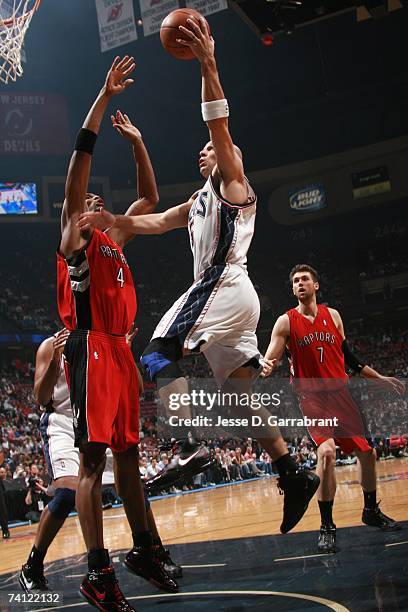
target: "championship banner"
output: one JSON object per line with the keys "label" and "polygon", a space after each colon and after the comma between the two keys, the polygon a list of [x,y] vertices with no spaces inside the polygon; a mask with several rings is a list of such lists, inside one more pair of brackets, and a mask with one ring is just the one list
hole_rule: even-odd
{"label": "championship banner", "polygon": [[178,0],[140,0],[140,4],[141,16],[143,24],[144,35],[148,36],[159,31],[162,22],[167,15],[174,10],[180,8]]}
{"label": "championship banner", "polygon": [[101,51],[104,52],[128,43],[137,39],[137,34],[133,6],[133,0],[95,0],[99,28]]}
{"label": "championship banner", "polygon": [[70,145],[66,99],[60,95],[44,93],[15,93],[0,93],[0,155],[64,155],[70,151]]}
{"label": "championship banner", "polygon": [[204,16],[212,14],[228,8],[227,0],[186,0],[186,7],[197,10]]}

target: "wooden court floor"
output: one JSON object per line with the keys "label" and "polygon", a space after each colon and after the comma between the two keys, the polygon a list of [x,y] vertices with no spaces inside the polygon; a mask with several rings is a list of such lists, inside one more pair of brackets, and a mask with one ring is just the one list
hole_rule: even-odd
{"label": "wooden court floor", "polygon": [[[165,544],[184,544],[279,534],[282,510],[282,498],[279,494],[275,478],[263,478],[239,484],[203,490],[189,494],[179,495],[152,501],[152,507],[160,533]],[[408,458],[377,462],[379,482],[377,499],[381,500],[381,508],[384,513],[399,521],[408,520]],[[334,518],[338,528],[360,526],[363,501],[361,488],[357,481],[356,465],[337,467],[338,488],[334,508]],[[0,575],[18,571],[31,549],[37,525],[12,528],[10,540],[0,540]],[[48,563],[83,553],[85,549],[77,516],[68,519],[50,549],[46,559]],[[131,537],[123,508],[114,508],[104,513],[105,546],[111,550],[121,550],[131,547]],[[293,532],[304,532],[319,529],[320,523],[317,501],[314,497],[305,516]],[[405,535],[401,536],[402,541],[408,539]]]}

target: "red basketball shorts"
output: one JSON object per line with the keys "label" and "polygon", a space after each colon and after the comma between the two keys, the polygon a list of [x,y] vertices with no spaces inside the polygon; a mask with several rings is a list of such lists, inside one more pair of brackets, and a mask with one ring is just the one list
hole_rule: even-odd
{"label": "red basketball shorts", "polygon": [[[341,448],[344,453],[349,454],[356,450],[363,452],[371,451],[371,447],[365,437],[364,427],[360,411],[346,386],[333,390],[314,392],[302,392],[299,396],[300,407],[304,415],[310,419],[319,420],[312,425],[308,425],[308,431],[317,446],[329,439],[333,438],[336,444]],[[337,419],[337,425],[331,424],[323,424],[322,421],[327,419]]]}
{"label": "red basketball shorts", "polygon": [[71,403],[73,409],[75,440],[75,445],[80,448],[90,442],[104,443],[117,452],[125,451],[139,442],[139,395],[137,369],[130,349],[123,336],[114,336],[100,332],[81,330],[74,330],[68,338],[64,351],[67,362],[67,378],[69,382]]}

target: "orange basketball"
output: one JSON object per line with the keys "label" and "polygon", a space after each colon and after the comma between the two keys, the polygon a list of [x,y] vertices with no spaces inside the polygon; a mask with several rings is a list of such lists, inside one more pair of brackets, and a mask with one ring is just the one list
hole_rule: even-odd
{"label": "orange basketball", "polygon": [[[189,48],[178,43],[177,44],[177,39],[186,39],[187,37],[179,30],[179,26],[190,27],[186,19],[193,19],[197,20],[202,16],[199,12],[193,9],[184,8],[174,10],[163,20],[160,31],[160,38],[163,46],[167,52],[177,59],[188,60],[194,59],[195,57]],[[207,27],[210,32],[209,27],[207,22]]]}

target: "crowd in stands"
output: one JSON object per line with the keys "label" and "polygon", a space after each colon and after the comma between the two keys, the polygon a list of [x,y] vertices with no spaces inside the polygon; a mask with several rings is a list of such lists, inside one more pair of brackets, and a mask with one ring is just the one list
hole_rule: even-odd
{"label": "crowd in stands", "polygon": [[[294,305],[287,273],[295,262],[306,261],[318,269],[320,276],[319,301],[340,309],[346,324],[349,342],[358,355],[382,373],[403,378],[408,378],[408,331],[406,327],[364,324],[360,283],[362,279],[390,275],[408,270],[406,247],[406,225],[401,221],[365,226],[365,243],[355,240],[355,251],[341,251],[342,257],[337,257],[336,244],[344,244],[344,228],[332,233],[333,225],[331,221],[324,225],[301,229],[280,229],[275,250],[270,252],[270,241],[256,235],[249,259],[249,272],[260,297],[261,319],[258,331],[261,351],[266,349],[271,327],[279,314]],[[29,239],[23,234],[17,238],[16,256],[0,274],[0,332],[18,333],[24,331],[48,335],[59,328],[55,303],[55,262],[50,245],[55,236],[55,226]],[[32,392],[34,354],[32,348],[31,355],[19,359],[0,356],[0,468],[7,479],[28,479],[32,463],[38,467],[40,476],[46,480],[41,440],[38,429],[40,413]],[[139,299],[137,324],[140,331],[135,341],[137,355],[146,346],[155,325],[176,297],[186,290],[192,277],[192,261],[186,255],[188,248],[187,234],[176,234],[166,242],[163,237],[143,237],[129,245],[128,258],[132,267]],[[217,439],[209,442],[216,461],[213,469],[182,486],[188,488],[269,476],[275,472],[270,457],[256,443],[243,439]],[[357,384],[359,403],[365,419],[367,430],[381,458],[406,453],[406,436],[408,432],[407,399],[386,397]],[[160,451],[161,435],[156,414],[157,408],[154,390],[147,384],[141,406],[141,472],[144,479],[154,476],[171,458],[171,451]],[[288,439],[292,453],[300,464],[311,467],[316,463],[315,447],[303,430],[283,432]],[[191,357],[183,365],[187,377],[204,379],[212,376],[203,357]],[[285,358],[274,374],[274,378],[288,378],[288,366]],[[35,239],[36,259],[29,256]],[[154,267],[160,274],[152,274],[152,253],[154,253]],[[338,462],[349,462],[350,458],[339,455]],[[359,233],[358,227],[347,226],[350,232]],[[3,238],[14,247],[12,235]],[[393,305],[385,294],[378,298]],[[334,239],[329,253],[328,248],[329,237]]]}
{"label": "crowd in stands", "polygon": [[48,256],[31,258],[31,251],[25,252],[15,251],[13,257],[0,273],[0,284],[2,288],[2,293],[0,297],[0,316],[3,321],[2,326],[6,331],[28,331],[38,333],[53,333],[59,325],[55,299],[56,290],[55,283],[55,260]]}
{"label": "crowd in stands", "polygon": [[[261,328],[270,326],[278,315],[294,305],[288,279],[289,271],[295,263],[306,262],[318,269],[320,277],[319,301],[349,312],[348,318],[361,315],[361,306],[366,297],[362,294],[361,280],[384,276],[384,287],[388,288],[387,277],[408,270],[408,257],[406,251],[406,223],[397,206],[390,214],[391,207],[384,211],[375,211],[370,219],[361,214],[358,221],[354,214],[352,225],[347,217],[338,220],[335,229],[332,221],[292,228],[272,227],[275,249],[270,252],[270,235],[261,222],[256,233],[248,258],[248,269],[261,301]],[[3,236],[5,242],[9,241],[15,256],[0,275],[0,283],[3,290],[0,299],[0,330],[11,332],[24,331],[47,334],[56,330],[59,326],[55,300],[55,225],[31,232],[29,237],[21,230],[16,237],[10,234]],[[137,323],[139,330],[138,348],[143,349],[159,319],[179,295],[187,289],[192,279],[192,261],[190,256],[187,233],[181,231],[162,236],[139,237],[127,247],[127,257],[132,268],[139,300]],[[390,296],[385,289],[383,293],[370,296],[377,304],[389,306]],[[349,249],[344,250],[344,235],[349,235]],[[393,300],[405,297],[404,288],[401,293],[393,296]],[[36,257],[30,257],[34,240]],[[154,253],[154,264],[152,268],[152,253]]]}
{"label": "crowd in stands", "polygon": [[36,464],[40,469],[41,475],[45,476],[43,449],[42,442],[38,427],[40,416],[40,411],[33,394],[33,368],[31,363],[22,363],[18,360],[13,363],[13,374],[9,373],[11,368],[3,369],[0,374],[0,434],[1,448],[4,458],[3,466],[6,470],[7,478],[20,478],[24,479],[28,477],[31,464]]}
{"label": "crowd in stands", "polygon": [[[8,479],[25,479],[29,476],[31,463],[37,464],[40,477],[46,481],[42,443],[38,428],[40,412],[33,395],[33,360],[25,361],[15,358],[8,362],[4,362],[0,370],[0,437],[2,461]],[[363,379],[353,379],[353,392],[357,389],[360,407],[365,418],[367,430],[380,457],[386,457],[392,454],[399,456],[407,452],[408,419],[407,402],[405,398],[394,398],[380,390],[368,386]],[[182,486],[189,488],[244,480],[249,478],[269,476],[274,473],[273,464],[268,454],[254,441],[239,439],[221,439],[209,440],[215,460],[214,468]],[[408,330],[382,330],[370,335],[356,335],[352,340],[355,350],[371,364],[387,375],[407,376]],[[161,445],[166,441],[161,439],[157,420],[156,399],[153,387],[147,383],[141,405],[141,457],[140,470],[144,480],[155,476],[171,459],[171,451],[160,451]],[[304,432],[289,430],[283,434],[289,440],[290,450],[300,464],[311,467],[316,464],[316,454],[314,445]],[[184,364],[185,372],[189,378],[210,378],[209,366],[202,357],[190,357]],[[273,375],[283,378],[287,376],[287,366],[284,361]],[[352,459],[338,455],[338,462],[346,462]]]}
{"label": "crowd in stands", "polygon": [[359,264],[360,270],[360,277],[365,278],[377,278],[389,275],[399,274],[408,270],[408,257],[405,250],[407,228],[406,223],[400,221],[398,222],[384,223],[377,226],[375,230],[376,241],[371,247],[361,252]]}

